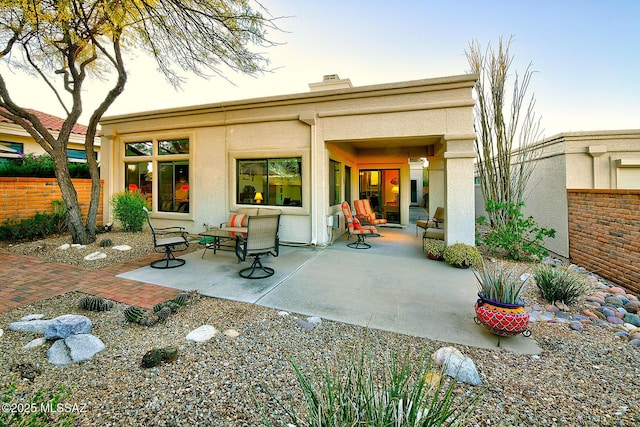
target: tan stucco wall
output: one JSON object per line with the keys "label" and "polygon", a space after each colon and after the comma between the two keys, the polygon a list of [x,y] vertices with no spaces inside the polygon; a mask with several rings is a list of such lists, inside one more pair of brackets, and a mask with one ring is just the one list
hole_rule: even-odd
{"label": "tan stucco wall", "polygon": [[[180,223],[192,232],[202,231],[204,223],[215,224],[226,220],[229,212],[235,210],[236,158],[302,156],[302,207],[282,206],[283,215],[280,234],[282,240],[323,245],[329,241],[328,218],[340,208],[328,205],[328,159],[332,158],[352,168],[351,195],[357,194],[357,177],[360,169],[375,167],[400,168],[402,210],[401,217],[407,221],[410,192],[409,157],[426,157],[429,151],[426,147],[437,142],[445,153],[445,135],[455,141],[457,154],[441,162],[455,164],[448,171],[450,184],[458,190],[468,185],[467,168],[473,173],[472,162],[467,156],[473,133],[473,101],[471,92],[476,76],[464,75],[443,78],[332,90],[182,108],[105,118],[101,123],[103,134],[103,157],[103,169],[110,178],[105,180],[105,198],[124,188],[122,143],[153,138],[190,137],[190,195],[193,202],[190,214],[154,212],[154,221]],[[473,225],[473,196],[456,201],[455,213],[461,217],[451,221],[463,223],[454,238],[473,244],[473,231],[469,232],[469,224]],[[110,212],[105,212],[105,218],[110,218]]]}
{"label": "tan stucco wall", "polygon": [[633,168],[636,163],[640,169],[640,130],[623,130],[618,131],[580,132],[564,133],[545,140],[538,144],[542,149],[542,155],[529,182],[527,205],[523,213],[533,215],[539,225],[556,229],[557,234],[555,239],[548,240],[547,248],[563,256],[569,256],[569,237],[568,224],[567,189],[618,189],[617,184],[618,165],[621,159],[627,162],[627,167]]}

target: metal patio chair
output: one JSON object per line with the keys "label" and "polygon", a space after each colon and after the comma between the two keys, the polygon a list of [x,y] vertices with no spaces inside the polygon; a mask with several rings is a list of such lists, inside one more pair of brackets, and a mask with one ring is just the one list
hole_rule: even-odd
{"label": "metal patio chair", "polygon": [[239,276],[250,279],[260,279],[272,276],[275,272],[273,268],[267,267],[262,264],[261,257],[268,255],[276,257],[279,255],[279,243],[278,232],[280,215],[258,215],[248,217],[248,222],[246,235],[239,235],[236,239],[236,254],[240,261],[245,261],[247,257],[253,257],[253,261],[250,267],[239,270]]}
{"label": "metal patio chair", "polygon": [[154,228],[151,222],[149,212],[147,208],[143,207],[147,220],[149,226],[151,230],[153,237],[154,250],[165,255],[162,259],[154,261],[149,265],[153,268],[162,269],[175,268],[184,265],[186,261],[182,259],[175,258],[174,251],[183,251],[187,249],[189,245],[186,229],[178,226],[161,228]]}

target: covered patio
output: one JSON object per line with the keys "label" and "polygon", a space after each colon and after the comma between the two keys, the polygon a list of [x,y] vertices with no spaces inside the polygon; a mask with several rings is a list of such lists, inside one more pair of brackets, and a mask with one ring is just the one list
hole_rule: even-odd
{"label": "covered patio", "polygon": [[201,295],[246,302],[289,312],[295,315],[316,316],[326,319],[463,345],[485,348],[503,348],[517,353],[534,354],[541,350],[533,339],[521,336],[501,338],[491,334],[481,326],[475,324],[473,305],[476,299],[476,284],[472,271],[453,268],[446,263],[427,260],[421,248],[422,238],[416,235],[415,226],[405,227],[379,227],[381,237],[369,238],[372,249],[361,251],[347,248],[346,233],[332,245],[322,249],[306,246],[281,246],[280,256],[264,258],[265,264],[275,269],[274,276],[261,280],[248,280],[240,277],[237,272],[243,267],[232,252],[218,252],[215,256],[211,250],[202,258],[202,250],[183,256],[187,261],[184,267],[171,270],[157,271],[147,266],[118,275],[118,277],[184,290],[197,290]]}

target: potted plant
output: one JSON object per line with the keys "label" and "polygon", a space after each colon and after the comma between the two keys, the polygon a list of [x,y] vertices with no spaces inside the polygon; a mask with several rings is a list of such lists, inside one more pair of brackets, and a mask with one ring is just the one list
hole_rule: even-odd
{"label": "potted plant", "polygon": [[462,243],[456,243],[445,248],[443,252],[443,257],[446,262],[458,268],[467,268],[481,264],[482,260],[481,254],[476,247]]}
{"label": "potted plant", "polygon": [[424,251],[430,259],[437,260],[443,260],[443,254],[445,247],[444,241],[435,239],[424,239]]}
{"label": "potted plant", "polygon": [[476,312],[476,323],[484,325],[490,332],[502,336],[512,336],[521,333],[526,336],[531,335],[528,330],[529,314],[524,308],[525,302],[520,298],[528,277],[523,279],[501,263],[497,263],[488,266],[482,262],[478,267],[474,267],[473,271],[478,283],[478,299],[474,307]]}

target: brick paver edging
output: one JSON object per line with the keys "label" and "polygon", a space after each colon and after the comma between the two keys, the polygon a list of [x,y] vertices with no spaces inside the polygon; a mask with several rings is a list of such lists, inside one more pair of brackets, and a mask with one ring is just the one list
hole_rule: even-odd
{"label": "brick paver edging", "polygon": [[158,255],[150,255],[98,270],[88,269],[72,265],[48,262],[37,258],[0,251],[2,266],[0,270],[0,313],[4,312],[42,300],[47,299],[73,291],[77,291],[106,298],[110,300],[144,308],[151,308],[155,304],[174,297],[177,293],[175,289],[118,278],[118,274],[148,265]]}

